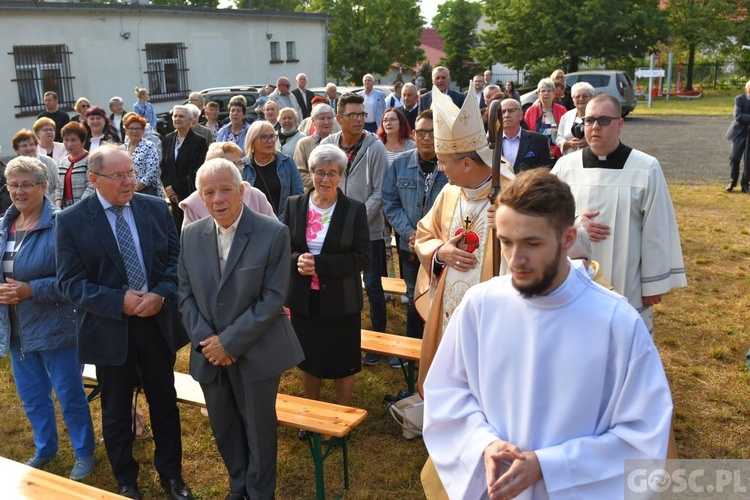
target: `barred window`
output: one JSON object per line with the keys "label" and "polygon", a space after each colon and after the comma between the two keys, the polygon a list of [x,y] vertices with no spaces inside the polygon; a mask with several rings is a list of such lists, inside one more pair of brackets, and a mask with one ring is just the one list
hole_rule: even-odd
{"label": "barred window", "polygon": [[281,57],[280,46],[280,42],[275,41],[270,42],[271,58],[271,62],[279,62],[283,61]]}
{"label": "barred window", "polygon": [[185,57],[186,49],[184,43],[161,43],[157,44],[146,44],[145,48],[147,65],[148,87],[151,100],[172,100],[187,97],[189,89],[187,77],[188,70]]}
{"label": "barred window", "polygon": [[45,91],[53,91],[57,93],[60,108],[71,108],[74,101],[70,68],[70,53],[66,45],[33,45],[31,46],[14,46],[12,54],[14,58],[16,78],[12,80],[18,83],[19,105],[15,106],[19,111],[16,115],[31,115],[44,111],[43,96]]}
{"label": "barred window", "polygon": [[286,58],[287,62],[295,62],[298,60],[296,56],[296,42],[292,41],[287,41],[286,44],[286,50],[287,56]]}

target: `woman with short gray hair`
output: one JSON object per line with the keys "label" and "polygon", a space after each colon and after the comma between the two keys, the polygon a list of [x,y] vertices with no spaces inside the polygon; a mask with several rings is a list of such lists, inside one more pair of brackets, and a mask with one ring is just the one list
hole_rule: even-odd
{"label": "woman with short gray hair", "polygon": [[300,120],[296,111],[292,108],[282,108],[279,114],[279,121],[281,128],[278,132],[277,147],[281,152],[289,156],[293,156],[297,143],[305,136],[298,129]]}
{"label": "woman with short gray hair", "polygon": [[25,464],[40,469],[56,458],[58,450],[58,437],[52,389],[60,403],[64,420],[76,457],[70,476],[74,480],[81,480],[92,472],[96,463],[94,452],[95,443],[92,419],[83,386],[78,358],[74,308],[62,295],[57,285],[54,241],[55,217],[59,209],[44,196],[48,177],[47,168],[36,158],[21,156],[10,161],[5,172],[13,204],[0,222],[0,247],[3,251],[0,285],[0,356],[10,353],[13,375],[19,396],[33,430],[35,453]]}
{"label": "woman with short gray hair", "polygon": [[[538,99],[533,105],[528,108],[524,116],[524,120],[528,126],[530,131],[540,133],[547,136],[550,147],[550,155],[555,161],[562,156],[562,152],[555,142],[557,136],[559,124],[562,117],[567,111],[565,107],[554,102],[555,94],[555,84],[551,78],[542,78],[537,85]],[[546,160],[543,164],[547,164]]]}
{"label": "woman with short gray hair", "polygon": [[591,98],[595,95],[595,90],[593,86],[586,82],[578,82],[572,86],[571,93],[575,108],[565,113],[560,120],[556,142],[563,154],[568,154],[580,149],[587,147],[588,145],[583,133],[583,118],[585,114],[586,106]]}
{"label": "woman with short gray hair", "polygon": [[320,144],[321,140],[327,137],[334,132],[337,124],[335,117],[336,113],[330,105],[322,103],[320,104],[315,104],[310,115],[310,119],[314,126],[314,131],[312,135],[300,139],[296,146],[294,153],[294,159],[305,189],[305,191],[309,191],[313,185],[309,170],[308,159],[315,148]]}
{"label": "woman with short gray hair", "polygon": [[[333,379],[338,404],[351,406],[354,388],[355,374],[361,370],[361,311],[363,306],[361,272],[369,265],[371,251],[365,204],[346,197],[338,187],[347,164],[347,156],[336,145],[320,145],[310,154],[310,174],[314,188],[305,195],[291,197],[287,200],[283,220],[290,230],[292,251],[291,260],[292,275],[286,304],[290,310],[292,324],[305,354],[305,360],[298,365],[302,372],[304,396],[311,399],[319,399],[322,379]],[[299,438],[307,438],[305,431],[300,431]]]}

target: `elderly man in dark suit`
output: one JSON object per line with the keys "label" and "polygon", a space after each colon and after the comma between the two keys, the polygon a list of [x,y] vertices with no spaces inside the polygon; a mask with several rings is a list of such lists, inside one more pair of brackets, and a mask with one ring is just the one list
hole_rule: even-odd
{"label": "elderly man in dark suit", "polygon": [[[450,73],[447,67],[441,66],[437,66],[432,71],[432,79],[433,87],[438,89],[441,92],[449,96],[457,107],[461,108],[466,97],[466,94],[455,91],[449,88],[451,81]],[[430,109],[432,104],[432,90],[422,95],[419,102],[419,112]]]}
{"label": "elderly man in dark suit", "polygon": [[[739,175],[739,168],[740,162],[745,152],[747,143],[748,127],[750,124],[750,80],[745,84],[745,92],[735,98],[734,119],[727,132],[726,136],[732,143],[730,150],[730,182],[726,188],[726,192],[731,192],[737,184]],[[746,194],[750,194],[750,173],[747,162],[749,158],[745,155],[743,174],[740,182],[742,192]]]}
{"label": "elderly man in dark suit", "polygon": [[131,412],[133,391],[140,379],[148,401],[155,445],[154,463],[164,487],[172,499],[181,500],[193,498],[181,475],[181,431],[175,391],[173,370],[176,351],[188,342],[176,305],[179,244],[174,224],[164,201],[158,198],[134,193],[135,175],[129,155],[115,146],[103,145],[90,155],[88,179],[96,189],[96,195],[84,199],[58,216],[56,238],[57,276],[64,295],[76,305],[79,361],[96,365],[101,395],[103,437],[108,456],[122,497],[141,499],[137,484],[138,464],[132,456],[133,424]]}
{"label": "elderly man in dark suit", "polygon": [[296,77],[295,83],[297,88],[291,91],[299,105],[302,116],[301,120],[309,117],[312,109],[312,99],[316,96],[313,92],[307,89],[307,76],[303,73],[299,73]]}
{"label": "elderly man in dark suit", "polygon": [[283,307],[290,279],[290,238],[288,228],[275,219],[251,211],[241,202],[244,189],[238,169],[226,159],[213,159],[202,165],[197,174],[197,189],[211,215],[185,228],[182,235],[183,250],[179,262],[179,307],[191,341],[190,373],[200,384],[204,393],[216,442],[230,476],[229,500],[274,498],[276,481],[277,423],[275,403],[281,373],[293,367],[304,358],[302,350]]}
{"label": "elderly man in dark suit", "polygon": [[542,166],[552,167],[552,162],[549,150],[549,143],[547,137],[541,134],[522,129],[521,122],[523,115],[520,103],[514,99],[506,98],[501,103],[503,126],[503,156],[512,166],[512,170],[516,173]]}

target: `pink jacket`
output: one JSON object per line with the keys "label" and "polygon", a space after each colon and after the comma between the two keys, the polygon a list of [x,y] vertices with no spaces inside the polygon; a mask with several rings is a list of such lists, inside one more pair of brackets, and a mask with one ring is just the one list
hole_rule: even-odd
{"label": "pink jacket", "polygon": [[[180,202],[179,206],[184,212],[183,228],[209,215],[209,213],[204,204],[197,190]],[[243,180],[244,187],[243,202],[252,211],[276,218],[272,208],[264,193]]]}

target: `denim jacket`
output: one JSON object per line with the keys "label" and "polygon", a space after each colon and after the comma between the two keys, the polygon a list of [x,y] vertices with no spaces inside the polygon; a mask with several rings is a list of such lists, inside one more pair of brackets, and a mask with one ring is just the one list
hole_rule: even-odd
{"label": "denim jacket", "polygon": [[[38,226],[27,233],[20,250],[15,255],[13,273],[17,280],[28,282],[32,290],[32,297],[20,302],[17,307],[20,328],[21,352],[26,352],[57,349],[77,345],[74,306],[64,298],[57,284],[54,236],[55,229],[54,222],[55,216],[60,210],[46,199]],[[8,305],[0,305],[0,357],[7,354],[11,333]],[[20,212],[12,205],[0,222],[0,247],[4,250],[11,225]],[[0,282],[5,282],[4,278],[0,275]]]}
{"label": "denim jacket", "polygon": [[430,182],[425,190],[426,177],[419,167],[419,154],[417,149],[400,154],[396,157],[388,170],[382,191],[382,199],[385,215],[390,224],[400,236],[399,247],[405,251],[409,251],[409,237],[416,229],[418,221],[424,217],[431,208],[438,194],[448,182],[446,175],[436,169],[431,176]]}
{"label": "denim jacket", "polygon": [[[294,195],[301,195],[304,191],[302,181],[295,163],[291,157],[277,151],[275,156],[277,171],[281,187],[281,195],[278,206],[279,210],[277,216],[280,221],[283,220],[283,213],[286,203],[288,197]],[[242,176],[244,180],[255,186],[256,174],[255,169],[249,156],[245,156],[242,160],[244,166]]]}

